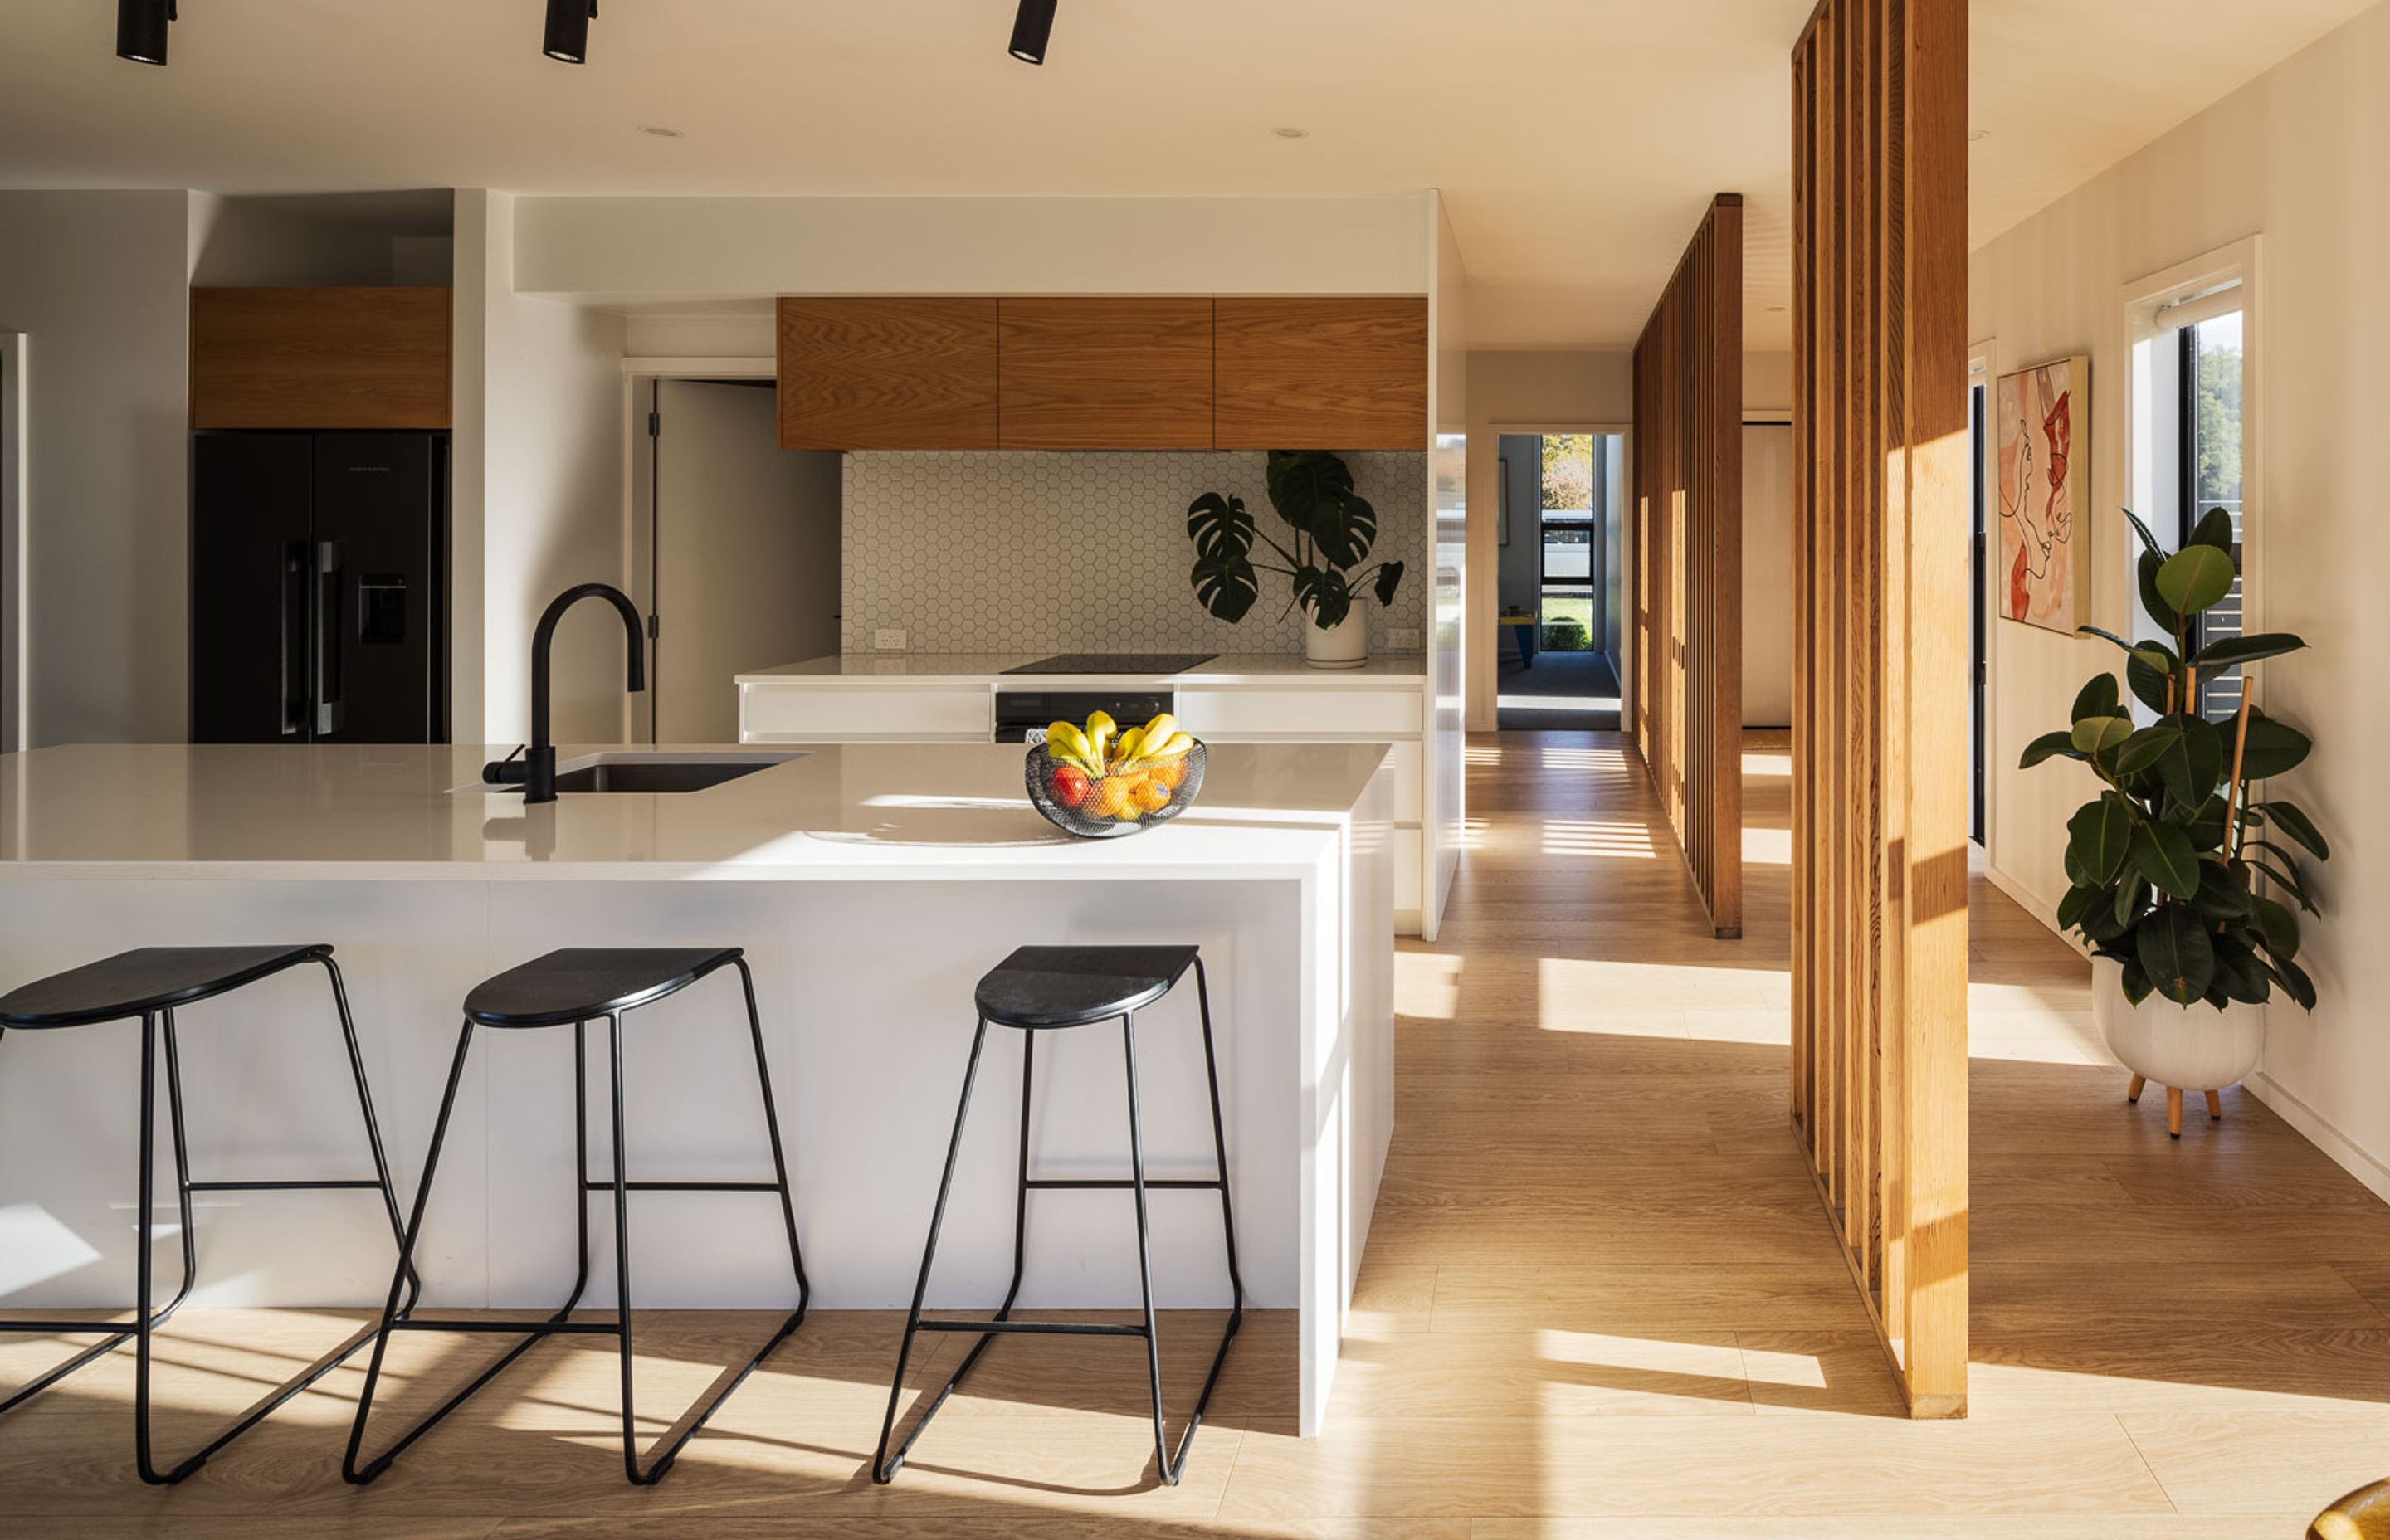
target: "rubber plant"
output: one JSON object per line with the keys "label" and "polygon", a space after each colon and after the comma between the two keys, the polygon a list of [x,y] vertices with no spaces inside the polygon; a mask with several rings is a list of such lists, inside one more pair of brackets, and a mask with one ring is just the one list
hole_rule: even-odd
{"label": "rubber plant", "polygon": [[2191,649],[2195,621],[2227,596],[2239,575],[2230,516],[2219,507],[2207,512],[2180,551],[2165,552],[2141,520],[2126,511],[2141,543],[2137,582],[2141,608],[2172,642],[2132,641],[2095,627],[2077,628],[2123,650],[2123,685],[2156,719],[2137,727],[2113,672],[2093,677],[2075,699],[2070,728],[2047,733],[2026,746],[2022,767],[2066,758],[2087,764],[2105,787],[2069,819],[2064,865],[2071,886],[2058,908],[2059,922],[2121,966],[2125,995],[2136,1007],[2153,993],[2184,1007],[2263,1003],[2278,989],[2309,1010],[2316,1005],[2315,984],[2298,964],[2301,910],[2315,915],[2300,859],[2328,860],[2330,845],[2305,811],[2284,799],[2255,800],[2257,785],[2305,762],[2313,745],[2306,734],[2255,708],[2245,675],[2238,712],[2221,724],[2197,712],[2199,677],[2304,648],[2302,638],[2285,632],[2223,637]]}
{"label": "rubber plant", "polygon": [[[1292,580],[1289,610],[1300,604],[1318,629],[1329,630],[1344,622],[1364,584],[1382,606],[1392,602],[1404,574],[1404,562],[1394,560],[1365,567],[1379,534],[1375,508],[1356,493],[1350,469],[1341,457],[1327,451],[1270,451],[1265,469],[1268,500],[1291,533],[1285,545],[1258,528],[1240,497],[1211,491],[1200,496],[1189,507],[1187,527],[1197,554],[1190,578],[1198,601],[1214,616],[1233,623],[1240,621],[1259,597],[1258,571],[1279,571]],[[1257,540],[1283,560],[1282,566],[1252,559]]]}

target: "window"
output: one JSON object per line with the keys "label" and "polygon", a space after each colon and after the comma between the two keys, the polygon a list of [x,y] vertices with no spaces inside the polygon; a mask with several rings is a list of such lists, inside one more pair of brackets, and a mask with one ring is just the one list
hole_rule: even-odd
{"label": "window", "polygon": [[[2187,544],[2200,520],[2219,507],[2230,517],[2235,564],[2242,558],[2242,315],[2236,310],[2177,327],[2178,496],[2177,539]],[[2197,620],[2194,647],[2242,634],[2243,586],[2237,580],[2227,597]],[[2229,718],[2240,707],[2242,685],[2238,669],[2199,680],[2197,711],[2212,719]]]}
{"label": "window", "polygon": [[[2256,391],[2261,378],[2261,237],[2254,236],[2125,285],[2119,294],[2131,349],[2127,423],[2128,488],[2118,501],[2133,512],[2159,545],[2178,548],[2191,539],[2203,520],[2229,519],[2233,557],[2242,576],[2184,639],[2190,649],[2264,628],[2266,523]],[[2119,523],[2101,547],[2121,558],[2096,608],[2116,618],[2125,635],[2171,645],[2175,639],[2146,616],[2138,597],[2139,543]],[[2201,677],[2189,709],[2216,721],[2238,712],[2245,697],[2242,670],[2231,669]]]}
{"label": "window", "polygon": [[1597,651],[1600,647],[1596,614],[1595,436],[1588,434],[1546,434],[1540,441],[1540,526],[1538,579],[1543,647],[1551,651]]}

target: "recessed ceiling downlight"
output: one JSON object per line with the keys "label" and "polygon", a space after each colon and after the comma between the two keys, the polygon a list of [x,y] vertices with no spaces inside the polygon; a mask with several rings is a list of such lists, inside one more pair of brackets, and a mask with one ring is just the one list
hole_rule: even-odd
{"label": "recessed ceiling downlight", "polygon": [[684,136],[683,131],[669,126],[647,124],[639,125],[639,133],[664,139],[675,139]]}
{"label": "recessed ceiling downlight", "polygon": [[1301,139],[1308,136],[1309,130],[1295,126],[1281,126],[1273,130],[1274,135],[1279,137],[1291,140]]}

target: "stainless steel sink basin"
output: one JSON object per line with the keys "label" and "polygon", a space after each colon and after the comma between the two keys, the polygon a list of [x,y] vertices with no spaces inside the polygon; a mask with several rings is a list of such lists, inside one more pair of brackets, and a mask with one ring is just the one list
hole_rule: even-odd
{"label": "stainless steel sink basin", "polygon": [[[648,751],[624,749],[578,756],[559,764],[555,786],[559,794],[598,793],[681,793],[700,791],[803,757],[798,751]],[[495,791],[517,789],[477,783],[456,790]]]}

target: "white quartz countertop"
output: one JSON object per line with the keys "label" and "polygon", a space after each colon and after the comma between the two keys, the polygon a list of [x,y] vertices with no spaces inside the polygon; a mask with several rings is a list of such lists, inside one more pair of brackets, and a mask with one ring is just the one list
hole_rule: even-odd
{"label": "white quartz countertop", "polygon": [[[1384,744],[1210,745],[1202,794],[1179,818],[1131,836],[1101,841],[1072,840],[1045,821],[1026,801],[1021,745],[810,745],[792,759],[700,792],[562,794],[556,802],[527,808],[516,789],[480,787],[480,768],[508,747],[250,746],[73,746],[0,755],[0,878],[539,878],[832,879],[1242,878],[1307,870],[1345,826],[1387,752]],[[636,752],[564,747],[559,761],[593,752]]]}
{"label": "white quartz countertop", "polygon": [[1215,686],[1315,687],[1328,688],[1426,683],[1426,664],[1423,653],[1376,654],[1361,667],[1337,670],[1314,668],[1295,654],[1223,654],[1187,671],[1171,674],[1008,674],[1008,670],[1048,655],[1036,653],[850,654],[824,657],[737,675],[738,684],[801,684],[832,686],[894,682],[993,685],[1029,689],[1117,686],[1149,688]]}

